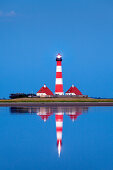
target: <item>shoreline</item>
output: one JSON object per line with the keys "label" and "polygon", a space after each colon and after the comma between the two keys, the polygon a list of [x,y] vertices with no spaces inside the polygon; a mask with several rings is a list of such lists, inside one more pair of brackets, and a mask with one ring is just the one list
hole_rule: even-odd
{"label": "shoreline", "polygon": [[0,102],[0,107],[10,107],[17,106],[21,106],[25,107],[23,106],[29,106],[27,107],[32,106],[30,107],[35,106],[41,106],[39,107],[44,106],[113,106],[113,102]]}

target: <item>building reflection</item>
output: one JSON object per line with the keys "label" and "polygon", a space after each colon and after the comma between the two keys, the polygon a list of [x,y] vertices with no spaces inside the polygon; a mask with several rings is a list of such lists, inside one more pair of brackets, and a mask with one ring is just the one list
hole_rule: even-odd
{"label": "building reflection", "polygon": [[37,115],[39,115],[44,122],[46,122],[50,115],[51,116],[53,114],[50,108],[44,107],[40,107],[38,111],[37,109]]}
{"label": "building reflection", "polygon": [[62,139],[63,123],[63,118],[64,114],[68,116],[73,122],[77,119],[78,116],[82,115],[82,113],[88,112],[88,107],[86,106],[74,106],[68,107],[70,106],[65,107],[61,106],[63,107],[10,107],[10,113],[13,114],[22,114],[26,115],[29,114],[33,115],[34,114],[38,116],[40,116],[41,119],[45,122],[47,121],[50,116],[54,114],[55,115],[56,127],[57,146],[58,152],[59,158],[60,156],[62,145]]}

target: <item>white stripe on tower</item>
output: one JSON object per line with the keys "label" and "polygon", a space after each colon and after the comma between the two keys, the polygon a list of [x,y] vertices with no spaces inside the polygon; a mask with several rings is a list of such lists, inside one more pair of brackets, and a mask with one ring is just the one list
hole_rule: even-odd
{"label": "white stripe on tower", "polygon": [[62,72],[62,66],[57,66],[56,68],[56,72]]}
{"label": "white stripe on tower", "polygon": [[62,144],[62,135],[63,121],[63,113],[56,113],[55,117],[56,119],[56,129],[57,139],[57,143],[59,158],[60,156]]}
{"label": "white stripe on tower", "polygon": [[55,90],[55,94],[60,95],[64,95],[63,89],[63,85],[62,72],[62,64],[61,66],[62,58],[62,57],[59,53],[56,58],[57,63],[56,70],[56,77]]}
{"label": "white stripe on tower", "polygon": [[56,84],[63,84],[62,79],[63,78],[56,78]]}

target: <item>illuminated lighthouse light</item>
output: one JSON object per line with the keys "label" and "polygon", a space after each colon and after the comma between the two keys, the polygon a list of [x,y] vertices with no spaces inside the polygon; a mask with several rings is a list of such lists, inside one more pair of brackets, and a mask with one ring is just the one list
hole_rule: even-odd
{"label": "illuminated lighthouse light", "polygon": [[56,58],[57,65],[56,68],[56,77],[55,90],[55,94],[58,95],[64,95],[63,89],[63,85],[62,72],[62,63],[61,65],[62,59],[62,57],[59,53]]}
{"label": "illuminated lighthouse light", "polygon": [[59,54],[58,53],[57,58],[61,58],[61,55]]}

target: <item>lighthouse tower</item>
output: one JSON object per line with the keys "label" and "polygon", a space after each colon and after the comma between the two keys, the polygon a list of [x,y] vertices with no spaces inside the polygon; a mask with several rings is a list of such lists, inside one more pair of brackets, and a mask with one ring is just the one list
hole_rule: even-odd
{"label": "lighthouse tower", "polygon": [[63,122],[63,113],[59,113],[61,112],[55,114],[57,115],[55,115],[56,121],[56,130],[57,138],[57,142],[58,154],[60,158],[61,149],[62,145],[62,136]]}
{"label": "lighthouse tower", "polygon": [[62,57],[59,53],[56,58],[57,65],[56,68],[56,77],[55,90],[55,94],[60,95],[64,95],[63,89],[63,85],[62,72],[62,63],[61,65],[62,59]]}

